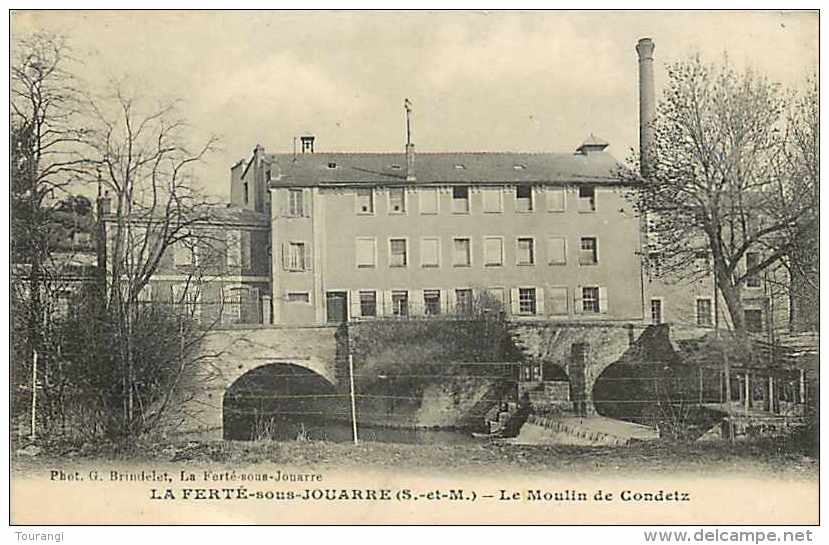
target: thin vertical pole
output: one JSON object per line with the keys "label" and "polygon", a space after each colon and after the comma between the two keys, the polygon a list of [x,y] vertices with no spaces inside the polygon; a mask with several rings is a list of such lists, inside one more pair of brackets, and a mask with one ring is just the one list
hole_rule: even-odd
{"label": "thin vertical pole", "polygon": [[31,430],[30,439],[35,442],[36,439],[36,421],[37,399],[37,371],[38,353],[34,349],[33,353],[32,390],[31,415]]}
{"label": "thin vertical pole", "polygon": [[752,406],[752,396],[751,373],[748,371],[746,371],[745,376],[745,408],[747,412]]}
{"label": "thin vertical pole", "polygon": [[354,378],[353,355],[349,353],[348,357],[349,367],[350,391],[351,412],[352,420],[353,441],[355,445],[358,445],[357,416],[356,418],[356,406],[355,385]]}
{"label": "thin vertical pole", "polygon": [[719,329],[719,302],[718,279],[716,259],[712,257],[713,287],[714,307],[715,311],[714,316],[716,338],[722,352],[725,389],[725,405],[728,422],[729,438],[731,442],[735,442],[734,433],[735,433],[732,409],[731,375],[729,358],[727,350],[721,341]]}

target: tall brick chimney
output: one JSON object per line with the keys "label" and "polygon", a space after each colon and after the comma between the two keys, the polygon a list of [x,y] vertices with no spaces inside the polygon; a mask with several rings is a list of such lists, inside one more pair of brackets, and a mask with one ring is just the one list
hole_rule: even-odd
{"label": "tall brick chimney", "polygon": [[647,175],[650,151],[653,144],[653,123],[656,117],[656,111],[653,66],[653,53],[655,46],[651,38],[641,38],[636,45],[639,63],[639,142],[641,173]]}

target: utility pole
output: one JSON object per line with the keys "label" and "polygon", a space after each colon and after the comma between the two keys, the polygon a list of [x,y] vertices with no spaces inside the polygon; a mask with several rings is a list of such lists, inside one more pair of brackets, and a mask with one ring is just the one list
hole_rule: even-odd
{"label": "utility pole", "polygon": [[348,359],[349,367],[350,393],[351,413],[352,421],[353,441],[355,445],[358,445],[357,416],[356,418],[356,403],[355,388],[354,375],[353,356],[349,351]]}
{"label": "utility pole", "polygon": [[33,350],[33,357],[32,361],[33,365],[32,376],[32,390],[31,413],[31,430],[30,439],[35,442],[36,438],[36,421],[37,399],[37,369],[38,355],[37,350]]}

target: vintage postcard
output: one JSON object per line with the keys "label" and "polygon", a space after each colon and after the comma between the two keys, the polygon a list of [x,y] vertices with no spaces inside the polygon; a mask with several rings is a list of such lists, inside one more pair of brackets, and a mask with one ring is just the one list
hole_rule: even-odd
{"label": "vintage postcard", "polygon": [[792,11],[19,11],[10,13],[10,521],[12,525],[215,524],[817,525],[819,521],[818,437],[819,215],[818,12]]}

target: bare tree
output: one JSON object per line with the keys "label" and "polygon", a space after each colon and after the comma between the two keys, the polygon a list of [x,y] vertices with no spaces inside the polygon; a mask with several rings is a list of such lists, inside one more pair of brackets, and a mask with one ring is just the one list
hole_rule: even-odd
{"label": "bare tree", "polygon": [[[804,130],[801,119],[786,115],[791,98],[782,88],[750,70],[738,74],[726,58],[721,65],[706,64],[698,57],[668,67],[669,83],[653,126],[654,136],[647,176],[633,197],[639,209],[647,217],[649,255],[659,260],[661,274],[682,278],[711,273],[710,268],[697,266],[702,258],[710,261],[719,291],[723,297],[735,332],[742,337],[746,331],[741,292],[746,283],[771,268],[779,266],[801,239],[816,229],[817,203],[815,190],[816,178],[803,178],[799,159],[789,156],[793,138]],[[757,258],[747,263],[746,254],[756,252]]]}
{"label": "bare tree", "polygon": [[[15,293],[12,299],[15,317],[13,332],[16,360],[12,368],[13,375],[27,366],[30,373],[37,351],[45,351],[52,342],[49,338],[49,307],[54,305],[55,280],[65,265],[53,259],[54,242],[52,231],[55,221],[54,206],[62,196],[75,189],[88,164],[83,152],[87,133],[84,115],[85,100],[71,70],[73,62],[70,49],[64,37],[44,32],[39,32],[14,41],[12,45],[10,102],[11,184],[11,248]],[[12,384],[20,382],[21,378],[12,376]]]}
{"label": "bare tree", "polygon": [[115,326],[114,333],[119,340],[118,366],[121,370],[122,410],[126,435],[131,437],[145,430],[149,422],[147,416],[159,398],[169,399],[184,370],[179,357],[170,360],[180,367],[164,384],[165,391],[142,389],[150,377],[138,375],[139,370],[149,370],[153,366],[139,365],[139,359],[147,359],[137,352],[135,325],[140,322],[143,305],[142,294],[159,267],[163,257],[176,251],[189,253],[183,289],[174,295],[181,319],[194,319],[199,307],[200,288],[205,269],[217,254],[211,233],[201,227],[210,217],[210,201],[195,188],[192,182],[191,167],[200,162],[216,145],[214,137],[193,149],[188,146],[188,126],[180,115],[177,102],[150,105],[126,92],[123,84],[117,84],[110,95],[93,103],[96,126],[91,145],[99,172],[99,182],[106,192],[104,198],[112,203],[111,214],[105,219],[107,257],[106,316]]}

